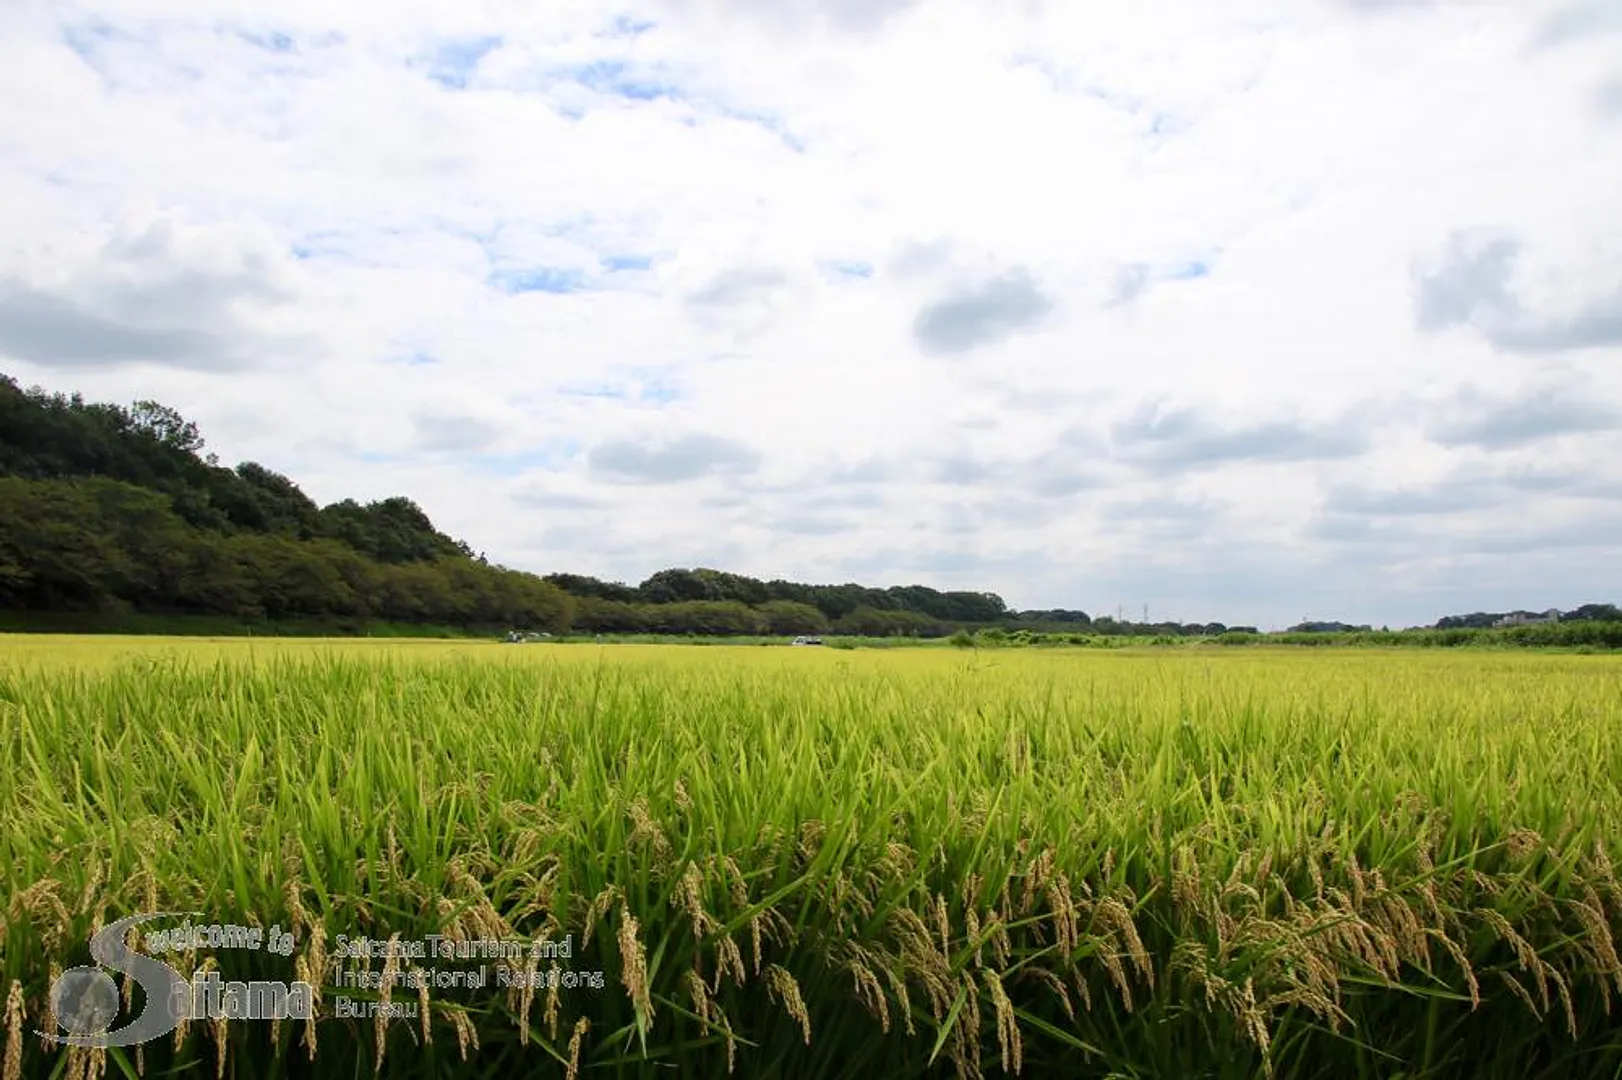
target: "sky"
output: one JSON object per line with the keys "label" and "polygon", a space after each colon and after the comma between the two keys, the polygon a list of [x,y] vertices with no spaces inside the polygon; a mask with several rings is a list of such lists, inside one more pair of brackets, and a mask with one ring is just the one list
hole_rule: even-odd
{"label": "sky", "polygon": [[505,566],[636,582],[666,566],[709,566],[766,578],[997,591],[1010,605],[1275,627],[1308,619],[1411,626],[1456,613],[1622,601],[1622,11],[1612,0],[1151,0],[1111,5],[1037,0],[345,0],[8,0],[0,6],[0,369],[23,383],[124,403],[153,397],[195,420],[222,461],[254,460],[296,479],[317,502],[408,495],[443,528]]}

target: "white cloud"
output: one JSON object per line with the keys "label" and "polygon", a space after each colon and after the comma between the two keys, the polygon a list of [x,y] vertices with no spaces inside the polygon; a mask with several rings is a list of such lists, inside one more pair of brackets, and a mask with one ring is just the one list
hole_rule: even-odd
{"label": "white cloud", "polygon": [[[628,577],[695,560],[767,576],[996,589],[1018,606],[1136,607],[1233,622],[1428,620],[1454,609],[1577,604],[1617,552],[1600,541],[1622,476],[1613,411],[1621,406],[1622,128],[1611,109],[1622,49],[1606,4],[1253,0],[1096,5],[976,0],[929,2],[654,0],[641,4],[465,2],[247,4],[246,0],[39,0],[0,7],[0,371],[96,398],[159,397],[198,421],[222,458],[253,458],[299,479],[316,499],[410,494],[446,529],[510,565]],[[1587,494],[1533,485],[1488,490],[1480,471],[1538,464],[1587,472]],[[1525,520],[1549,521],[1559,558],[1533,559]]]}

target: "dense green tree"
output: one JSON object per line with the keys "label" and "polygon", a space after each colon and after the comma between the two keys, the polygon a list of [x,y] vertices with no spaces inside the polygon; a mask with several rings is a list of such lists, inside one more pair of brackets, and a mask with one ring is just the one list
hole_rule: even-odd
{"label": "dense green tree", "polygon": [[176,604],[176,610],[187,613],[224,615],[237,618],[256,619],[266,616],[263,598],[258,588],[259,577],[250,569],[248,553],[242,548],[242,538],[217,538],[204,534],[193,533],[187,540],[187,574],[182,596]]}
{"label": "dense green tree", "polygon": [[992,593],[959,592],[942,592],[920,585],[892,587],[884,591],[896,601],[899,609],[918,612],[942,620],[961,622],[991,622],[1003,618],[1008,612],[1003,599]]}
{"label": "dense green tree", "polygon": [[195,455],[203,448],[204,441],[196,424],[186,419],[173,409],[150,400],[135,402],[129,413],[129,420],[132,430],[144,435],[165,448],[182,454]]}
{"label": "dense green tree", "polygon": [[788,636],[812,635],[828,633],[831,625],[829,619],[815,607],[807,604],[784,600],[764,602],[758,609],[769,633]]}
{"label": "dense green tree", "polygon": [[707,568],[698,568],[690,573],[706,584],[710,598],[736,601],[753,607],[764,603],[771,597],[764,582],[750,577]]}
{"label": "dense green tree", "polygon": [[27,606],[93,609],[133,590],[134,567],[114,536],[102,529],[94,491],[95,481],[57,481],[31,482],[16,478],[0,478],[0,560],[13,568],[10,578],[26,586],[12,601]]}
{"label": "dense green tree", "polygon": [[715,601],[697,600],[647,606],[642,610],[648,630],[658,633],[736,636],[747,636],[765,633],[768,627],[760,613],[737,601]]}
{"label": "dense green tree", "polygon": [[895,610],[882,610],[864,606],[836,620],[834,628],[838,633],[862,636],[885,637],[889,636],[944,637],[956,629],[950,624],[918,612]]}
{"label": "dense green tree", "polygon": [[1448,616],[1439,620],[1436,625],[1436,629],[1445,630],[1467,628],[1489,628],[1499,619],[1503,617],[1503,613],[1493,613],[1477,612],[1471,614],[1459,616]]}
{"label": "dense green tree", "polygon": [[1616,604],[1585,604],[1569,612],[1562,613],[1561,622],[1622,622],[1622,611]]}
{"label": "dense green tree", "polygon": [[1019,622],[1034,625],[1071,627],[1091,625],[1092,620],[1086,612],[1077,610],[1052,609],[1054,610],[1036,610],[1019,612],[1017,618]]}
{"label": "dense green tree", "polygon": [[239,483],[221,485],[221,492],[216,501],[234,524],[251,531],[276,533],[306,540],[315,534],[319,515],[319,508],[292,480],[255,462],[243,462],[233,471]]}
{"label": "dense green tree", "polygon": [[332,538],[306,540],[275,533],[219,533],[194,527],[174,512],[171,496],[101,477],[37,480],[0,476],[0,603],[12,608],[68,611],[131,610],[279,619],[388,619],[457,625],[563,631],[570,625],[574,608],[568,595],[534,575],[482,564],[461,555],[403,564],[383,564]]}
{"label": "dense green tree", "polygon": [[641,633],[649,629],[642,607],[619,600],[590,597],[576,599],[577,609],[573,624],[574,629],[590,633]]}
{"label": "dense green tree", "polygon": [[417,504],[401,496],[361,505],[349,498],[321,509],[315,523],[320,535],[341,540],[359,552],[386,563],[404,563],[468,553],[466,547],[437,531],[428,517]]}
{"label": "dense green tree", "polygon": [[667,569],[655,573],[638,586],[639,597],[648,602],[658,604],[723,599],[723,594],[720,585],[712,578],[697,571],[685,569]]}
{"label": "dense green tree", "polygon": [[606,582],[592,577],[563,573],[554,573],[545,576],[545,580],[577,598],[600,598],[629,604],[641,600],[638,588],[618,582]]}

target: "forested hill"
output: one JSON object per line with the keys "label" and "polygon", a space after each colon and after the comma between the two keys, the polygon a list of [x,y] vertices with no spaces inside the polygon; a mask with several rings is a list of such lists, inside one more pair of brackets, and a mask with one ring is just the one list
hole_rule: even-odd
{"label": "forested hill", "polygon": [[226,467],[205,451],[198,427],[168,407],[147,400],[127,407],[21,387],[0,373],[0,607],[11,611],[212,615],[241,620],[383,621],[457,627],[680,633],[819,633],[837,628],[857,633],[945,633],[957,626],[997,621],[1009,615],[1001,599],[988,593],[944,593],[917,585],[887,589],[761,581],[713,570],[666,569],[635,587],[564,574],[541,577],[488,564],[465,544],[440,532],[417,504],[401,496],[363,505],[348,499],[321,508],[289,478],[254,462]]}
{"label": "forested hill", "polygon": [[244,620],[383,620],[457,626],[513,625],[564,629],[572,616],[572,602],[562,591],[535,576],[488,565],[459,542],[437,531],[425,513],[407,498],[393,498],[363,505],[348,499],[320,508],[287,477],[250,461],[229,469],[207,454],[197,426],[165,406],[145,401],[128,408],[18,387],[16,380],[0,374],[0,607],[28,611],[215,615]]}
{"label": "forested hill", "polygon": [[[1217,635],[1256,628],[1208,624],[1135,623],[1068,610],[1012,612],[996,594],[909,586],[816,585],[759,579],[712,569],[665,569],[634,586],[566,573],[539,576],[488,564],[465,543],[443,534],[408,497],[318,506],[289,478],[252,461],[228,468],[206,453],[198,427],[170,408],[147,400],[127,407],[29,389],[0,372],[0,613],[3,627],[42,625],[64,614],[96,626],[116,626],[124,616],[207,616],[233,626],[301,624],[352,632],[386,623],[439,628],[724,635],[844,633],[871,636],[943,636],[963,627],[1098,634]],[[1558,622],[1622,619],[1622,613],[1607,603],[1558,614]],[[1491,626],[1507,617],[1480,613],[1443,619],[1439,628]],[[1303,633],[1369,629],[1316,622],[1294,628]]]}

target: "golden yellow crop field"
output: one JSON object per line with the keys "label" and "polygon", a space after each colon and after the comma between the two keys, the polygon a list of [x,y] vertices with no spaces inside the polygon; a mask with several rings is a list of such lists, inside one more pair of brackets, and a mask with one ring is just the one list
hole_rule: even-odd
{"label": "golden yellow crop field", "polygon": [[[859,649],[344,640],[19,637],[0,637],[0,851],[9,895],[0,945],[8,997],[8,1077],[66,1068],[225,1069],[235,1075],[573,1075],[1303,1077],[1604,1077],[1622,1065],[1622,883],[1622,657],[1403,649]],[[91,933],[118,918],[182,911],[209,923],[276,929],[285,951],[196,946],[167,955],[180,979],[280,980],[312,987],[314,1012],[273,1022],[209,1013],[141,1046],[64,1049],[27,1034],[53,1025],[51,990],[65,969],[88,963]],[[342,942],[522,942],[503,956],[349,956]],[[484,973],[448,984],[445,967]],[[527,947],[565,940],[567,955]]]}

